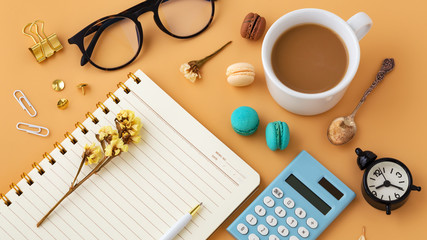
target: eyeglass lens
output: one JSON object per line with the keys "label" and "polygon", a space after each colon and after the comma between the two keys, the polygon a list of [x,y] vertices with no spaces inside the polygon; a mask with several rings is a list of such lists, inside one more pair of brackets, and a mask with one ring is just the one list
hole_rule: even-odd
{"label": "eyeglass lens", "polygon": [[139,45],[139,40],[138,31],[134,22],[130,19],[123,17],[116,17],[107,19],[88,30],[84,38],[84,46],[87,56],[89,56],[92,62],[99,66],[106,68],[112,68],[124,65],[130,61],[137,53]]}
{"label": "eyeglass lens", "polygon": [[211,16],[213,10],[211,0],[163,0],[160,5],[158,11],[160,19],[164,27],[171,33],[177,36],[183,37],[192,35],[201,31],[209,23]]}
{"label": "eyeglass lens", "polygon": [[[130,62],[138,53],[139,44],[142,40],[135,22],[127,17],[118,16],[108,18],[99,23],[95,24],[85,33],[83,43],[84,41],[85,56],[89,58],[95,64],[103,68],[114,68],[122,66]],[[212,14],[213,9],[211,0],[163,0],[160,4],[158,10],[158,14],[162,25],[171,33],[176,36],[181,37],[191,36],[200,32],[209,24]]]}

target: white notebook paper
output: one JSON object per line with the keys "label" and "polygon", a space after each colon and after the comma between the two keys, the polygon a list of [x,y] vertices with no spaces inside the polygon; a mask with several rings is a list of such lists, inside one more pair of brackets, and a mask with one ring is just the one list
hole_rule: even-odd
{"label": "white notebook paper", "polygon": [[[120,86],[114,94],[120,102],[116,103],[109,97],[103,104],[110,110],[107,115],[99,107],[92,115],[100,121],[96,124],[89,117],[82,124],[89,131],[85,135],[79,127],[70,134],[78,141],[74,145],[68,137],[60,143],[67,152],[63,155],[57,147],[49,154],[56,162],[52,165],[47,157],[39,163],[45,174],[40,175],[35,168],[27,175],[34,183],[29,186],[26,179],[21,180],[17,185],[23,193],[19,196],[12,190],[5,194],[12,204],[0,204],[0,239],[140,239],[158,239],[184,214],[197,204],[203,201],[203,206],[190,223],[175,239],[196,240],[208,238],[214,231],[258,186],[260,179],[258,174],[180,106],[140,70],[134,74],[142,81],[138,83],[131,78],[123,84],[131,91],[127,93]],[[93,176],[61,203],[42,225],[37,229],[36,224],[44,215],[63,195],[67,191],[80,163],[84,145],[88,143],[96,142],[95,135],[102,126],[108,125],[115,126],[114,121],[115,115],[122,109],[132,109],[142,122],[141,142],[129,145],[129,151],[115,158],[97,175]],[[84,165],[80,179],[90,171],[90,167]]]}

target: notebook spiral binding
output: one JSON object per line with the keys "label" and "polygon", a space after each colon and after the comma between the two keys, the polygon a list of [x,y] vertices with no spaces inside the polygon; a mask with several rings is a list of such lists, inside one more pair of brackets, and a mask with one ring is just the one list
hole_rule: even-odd
{"label": "notebook spiral binding", "polygon": [[16,194],[19,196],[23,193],[22,191],[16,184],[12,183],[9,185],[10,188],[15,190]]}
{"label": "notebook spiral binding", "polygon": [[[26,180],[27,184],[31,186],[34,182],[28,174],[25,172],[21,174],[21,178]],[[23,192],[14,182],[9,185],[12,191],[13,189],[19,197]],[[40,175],[44,175],[45,171],[36,161],[32,165],[33,169],[34,167]],[[70,140],[72,144],[76,144],[78,141],[71,133],[67,132],[63,135]],[[49,153],[45,152],[42,157],[48,159],[49,163],[52,165],[56,163],[56,161]],[[75,125],[75,127],[80,129],[84,135],[85,134],[88,133],[88,130],[82,123],[78,122]],[[98,102],[96,105],[96,107],[101,109],[105,114],[108,114],[110,110],[102,103]],[[122,82],[119,82],[117,85],[118,88],[122,88],[125,93],[128,94],[132,91]],[[7,196],[0,193],[0,198],[4,203],[7,206],[11,205],[12,203]],[[67,151],[59,142],[55,142],[54,147],[59,149],[60,153],[64,155]],[[100,121],[90,112],[85,114],[86,118],[90,118],[95,125]],[[106,95],[110,98],[117,104],[120,102],[120,99],[111,92]],[[127,76],[133,79],[138,85],[141,81],[139,78],[130,72]]]}
{"label": "notebook spiral binding", "polygon": [[88,112],[88,114],[87,112],[85,116],[88,118],[92,118],[91,119],[94,124],[96,124],[100,121],[90,112]]}
{"label": "notebook spiral binding", "polygon": [[103,103],[99,102],[95,105],[102,110],[105,114],[108,114],[109,112],[109,110]]}
{"label": "notebook spiral binding", "polygon": [[49,159],[48,160],[52,165],[56,163],[56,161],[49,153],[45,152],[43,155],[43,158]]}
{"label": "notebook spiral binding", "polygon": [[78,122],[75,124],[76,129],[78,126],[81,130],[83,134],[89,133],[88,132],[88,131],[84,125],[82,123]]}
{"label": "notebook spiral binding", "polygon": [[64,154],[68,151],[58,142],[55,142],[54,147],[59,149],[61,154],[66,155]]}
{"label": "notebook spiral binding", "polygon": [[109,92],[107,95],[107,97],[110,97],[117,105],[120,101],[120,99],[115,96],[112,92]]}
{"label": "notebook spiral binding", "polygon": [[66,137],[70,140],[72,144],[76,144],[78,141],[74,136],[67,131],[64,135]]}
{"label": "notebook spiral binding", "polygon": [[0,197],[4,202],[6,206],[8,206],[12,203],[11,202],[5,195],[1,194],[0,193]]}
{"label": "notebook spiral binding", "polygon": [[33,168],[37,169],[38,173],[41,175],[43,175],[45,172],[43,168],[36,162],[35,161],[32,165]]}
{"label": "notebook spiral binding", "polygon": [[21,174],[21,178],[26,180],[27,184],[31,186],[34,182],[33,181],[31,178],[32,177],[29,177],[25,172]]}

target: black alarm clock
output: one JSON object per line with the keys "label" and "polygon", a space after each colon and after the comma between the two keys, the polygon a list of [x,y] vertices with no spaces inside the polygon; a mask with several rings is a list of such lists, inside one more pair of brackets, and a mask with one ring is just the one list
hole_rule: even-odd
{"label": "black alarm clock", "polygon": [[421,187],[413,185],[413,178],[408,168],[399,160],[391,158],[386,158],[376,159],[377,155],[370,151],[363,151],[357,147],[355,151],[358,156],[356,161],[361,170],[365,170],[362,181],[362,192],[363,196],[368,203],[374,207],[380,210],[386,211],[387,215],[391,215],[391,210],[394,210],[402,206],[407,200],[411,191],[415,190],[417,191],[421,191]]}

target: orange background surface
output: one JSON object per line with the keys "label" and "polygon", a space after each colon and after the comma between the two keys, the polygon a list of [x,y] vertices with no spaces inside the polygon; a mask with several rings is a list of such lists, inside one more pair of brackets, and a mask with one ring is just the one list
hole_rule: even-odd
{"label": "orange background surface", "polygon": [[[356,164],[355,148],[370,149],[382,157],[393,157],[401,160],[411,169],[415,184],[427,187],[427,169],[425,153],[427,84],[425,79],[427,38],[425,9],[427,5],[424,1],[404,1],[397,4],[384,0],[338,1],[301,0],[297,1],[283,0],[258,1],[252,0],[217,1],[215,19],[207,31],[195,38],[187,40],[174,39],[157,28],[150,12],[140,17],[144,33],[144,42],[142,54],[134,63],[121,70],[109,72],[99,70],[88,64],[83,67],[79,66],[81,54],[77,47],[68,45],[67,39],[93,21],[104,16],[117,13],[140,2],[136,0],[120,1],[92,0],[61,1],[46,0],[34,2],[8,1],[2,4],[0,19],[2,23],[0,65],[1,84],[0,93],[1,124],[0,147],[0,192],[7,193],[11,182],[19,182],[20,174],[31,170],[31,163],[42,161],[42,153],[53,151],[53,143],[62,140],[66,131],[73,131],[75,122],[84,120],[86,112],[95,110],[96,102],[105,100],[107,92],[116,90],[118,81],[125,81],[127,72],[141,69],[180,104],[259,173],[261,177],[260,189],[213,234],[210,239],[232,239],[225,229],[242,211],[290,162],[304,148],[340,179],[356,192],[356,198],[318,239],[358,239],[362,226],[366,226],[367,239],[425,239],[427,232],[425,225],[427,214],[427,189],[420,192],[413,192],[405,205],[388,216],[383,212],[373,208],[362,198],[360,186],[362,175]],[[242,20],[248,12],[256,12],[267,19],[267,28],[282,15],[293,10],[309,7],[321,8],[335,13],[346,20],[359,11],[365,11],[373,20],[373,28],[361,42],[361,59],[359,70],[344,97],[332,110],[318,116],[306,117],[295,115],[286,111],[276,104],[268,92],[261,63],[261,40],[254,42],[240,37],[239,32]],[[351,142],[343,146],[332,146],[326,138],[326,130],[331,120],[338,116],[349,114],[373,80],[382,60],[387,57],[395,57],[396,67],[372,94],[357,115],[358,134]],[[22,26],[37,19],[46,21],[45,30],[48,35],[55,31],[64,46],[63,50],[44,62],[37,63],[27,48],[33,45],[32,40],[21,33]],[[254,135],[246,137],[234,133],[230,125],[230,117],[233,110],[242,105],[250,106],[257,110],[260,117],[260,127]],[[270,121],[284,120],[290,125],[291,139],[288,149],[273,153],[266,145],[264,135],[266,126]],[[202,68],[203,79],[193,84],[186,80],[179,71],[179,66],[186,61],[202,58],[229,40],[234,42]],[[236,62],[249,62],[255,66],[256,78],[254,84],[243,88],[232,87],[226,82],[225,71],[227,66]],[[48,127],[52,133],[45,138],[15,130],[16,122],[25,122]],[[23,90],[38,112],[37,117],[31,118],[20,107],[11,94],[17,89]],[[56,79],[64,79],[66,86],[63,92],[56,92],[51,89],[51,82]],[[67,98],[71,101],[67,110],[60,110],[55,107],[59,98]],[[82,82],[90,84],[87,93],[84,97],[75,86]]]}

